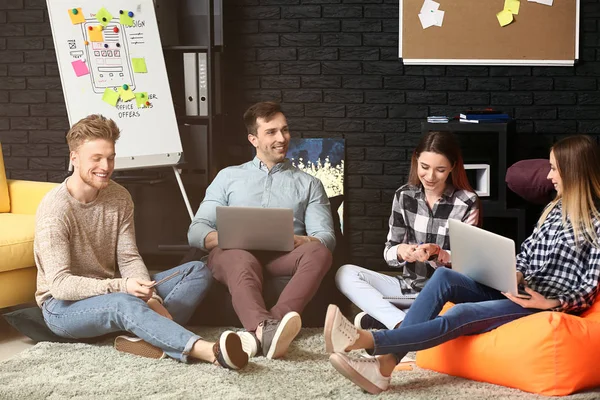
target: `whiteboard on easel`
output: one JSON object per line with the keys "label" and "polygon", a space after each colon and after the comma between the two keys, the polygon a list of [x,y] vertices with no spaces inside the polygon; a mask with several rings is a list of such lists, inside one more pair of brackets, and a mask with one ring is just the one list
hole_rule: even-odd
{"label": "whiteboard on easel", "polygon": [[91,114],[101,114],[114,120],[121,130],[121,136],[116,145],[115,169],[127,169],[176,165],[182,157],[182,147],[164,60],[153,0],[46,0],[70,125]]}

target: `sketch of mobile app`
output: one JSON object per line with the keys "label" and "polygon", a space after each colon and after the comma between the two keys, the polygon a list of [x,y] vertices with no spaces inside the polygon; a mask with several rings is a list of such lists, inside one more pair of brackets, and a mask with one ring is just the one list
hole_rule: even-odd
{"label": "sketch of mobile app", "polygon": [[94,42],[89,39],[89,27],[96,29],[98,23],[93,21],[89,21],[81,25],[84,37],[89,43],[86,47],[88,64],[90,67],[90,73],[93,89],[95,93],[103,93],[106,88],[111,87],[117,87],[127,84],[134,91],[135,85],[134,79],[125,31],[120,23],[112,21],[103,29],[103,42]]}

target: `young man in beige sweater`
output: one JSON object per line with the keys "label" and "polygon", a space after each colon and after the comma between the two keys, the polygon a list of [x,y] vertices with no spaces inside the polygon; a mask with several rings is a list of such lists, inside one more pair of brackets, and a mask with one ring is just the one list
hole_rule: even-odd
{"label": "young man in beige sweater", "polygon": [[[230,331],[224,332],[216,343],[209,343],[183,327],[206,293],[212,280],[210,272],[202,262],[192,262],[158,274],[151,278],[136,246],[133,216],[133,202],[127,190],[110,179],[114,169],[115,143],[121,134],[115,122],[99,115],[91,115],[77,122],[67,134],[71,162],[75,173],[46,195],[37,210],[34,249],[38,271],[36,301],[42,309],[46,324],[57,335],[68,338],[90,338],[114,332],[127,331],[136,337],[118,336],[114,342],[117,350],[160,359],[166,355],[186,363],[189,357],[214,363],[230,369],[239,369],[247,364],[248,358],[237,335]],[[175,273],[173,278],[159,282]]]}

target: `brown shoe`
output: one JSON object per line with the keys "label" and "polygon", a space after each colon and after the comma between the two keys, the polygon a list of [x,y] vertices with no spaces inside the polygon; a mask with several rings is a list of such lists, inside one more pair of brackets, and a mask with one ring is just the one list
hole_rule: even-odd
{"label": "brown shoe", "polygon": [[260,340],[264,357],[272,359],[280,358],[286,353],[289,346],[301,329],[301,316],[296,312],[289,312],[283,317],[281,321],[273,320],[266,320],[261,323],[261,327]]}
{"label": "brown shoe", "polygon": [[243,368],[248,364],[248,355],[244,350],[239,336],[234,331],[224,331],[221,335],[218,341],[213,346],[213,351],[215,358],[215,363],[220,365],[225,368],[236,370]]}
{"label": "brown shoe", "polygon": [[139,338],[126,336],[122,335],[115,338],[114,344],[114,348],[119,351],[143,357],[158,359],[166,358],[166,353],[161,349]]}

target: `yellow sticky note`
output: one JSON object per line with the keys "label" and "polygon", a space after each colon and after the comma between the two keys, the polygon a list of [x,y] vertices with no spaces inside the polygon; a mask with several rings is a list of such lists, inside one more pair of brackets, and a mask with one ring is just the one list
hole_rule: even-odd
{"label": "yellow sticky note", "polygon": [[511,12],[509,11],[504,10],[499,12],[496,15],[499,22],[502,27],[503,27],[509,24],[513,21],[513,16]]}
{"label": "yellow sticky note", "polygon": [[[125,26],[132,26],[134,25],[133,14],[131,11],[125,10],[120,10],[120,23]],[[133,16],[130,16],[130,12],[131,14]]]}
{"label": "yellow sticky note", "polygon": [[138,92],[140,93],[135,93],[136,103],[137,107],[140,108],[146,107],[146,101],[148,101],[148,93],[146,92]]}
{"label": "yellow sticky note", "polygon": [[109,104],[114,107],[117,103],[119,99],[119,93],[118,93],[112,88],[106,88],[102,98],[103,101]]}
{"label": "yellow sticky note", "polygon": [[131,60],[134,73],[147,73],[147,68],[145,60],[145,58],[132,58]]}
{"label": "yellow sticky note", "polygon": [[131,100],[135,98],[135,95],[131,89],[131,88],[126,89],[120,88],[119,89],[119,95],[122,101],[126,102]]}
{"label": "yellow sticky note", "polygon": [[103,31],[102,29],[96,29],[99,27],[94,27],[94,29],[90,30],[87,31],[89,36],[89,41],[92,42],[104,42]]}
{"label": "yellow sticky note", "polygon": [[68,10],[68,13],[71,20],[72,24],[80,24],[85,22],[85,19],[81,8],[74,8]]}
{"label": "yellow sticky note", "polygon": [[106,27],[109,24],[113,17],[107,9],[103,7],[96,13],[96,18],[102,25]]}
{"label": "yellow sticky note", "polygon": [[518,0],[505,0],[504,7],[504,11],[508,11],[512,13],[513,14],[518,15],[520,7],[520,1]]}

